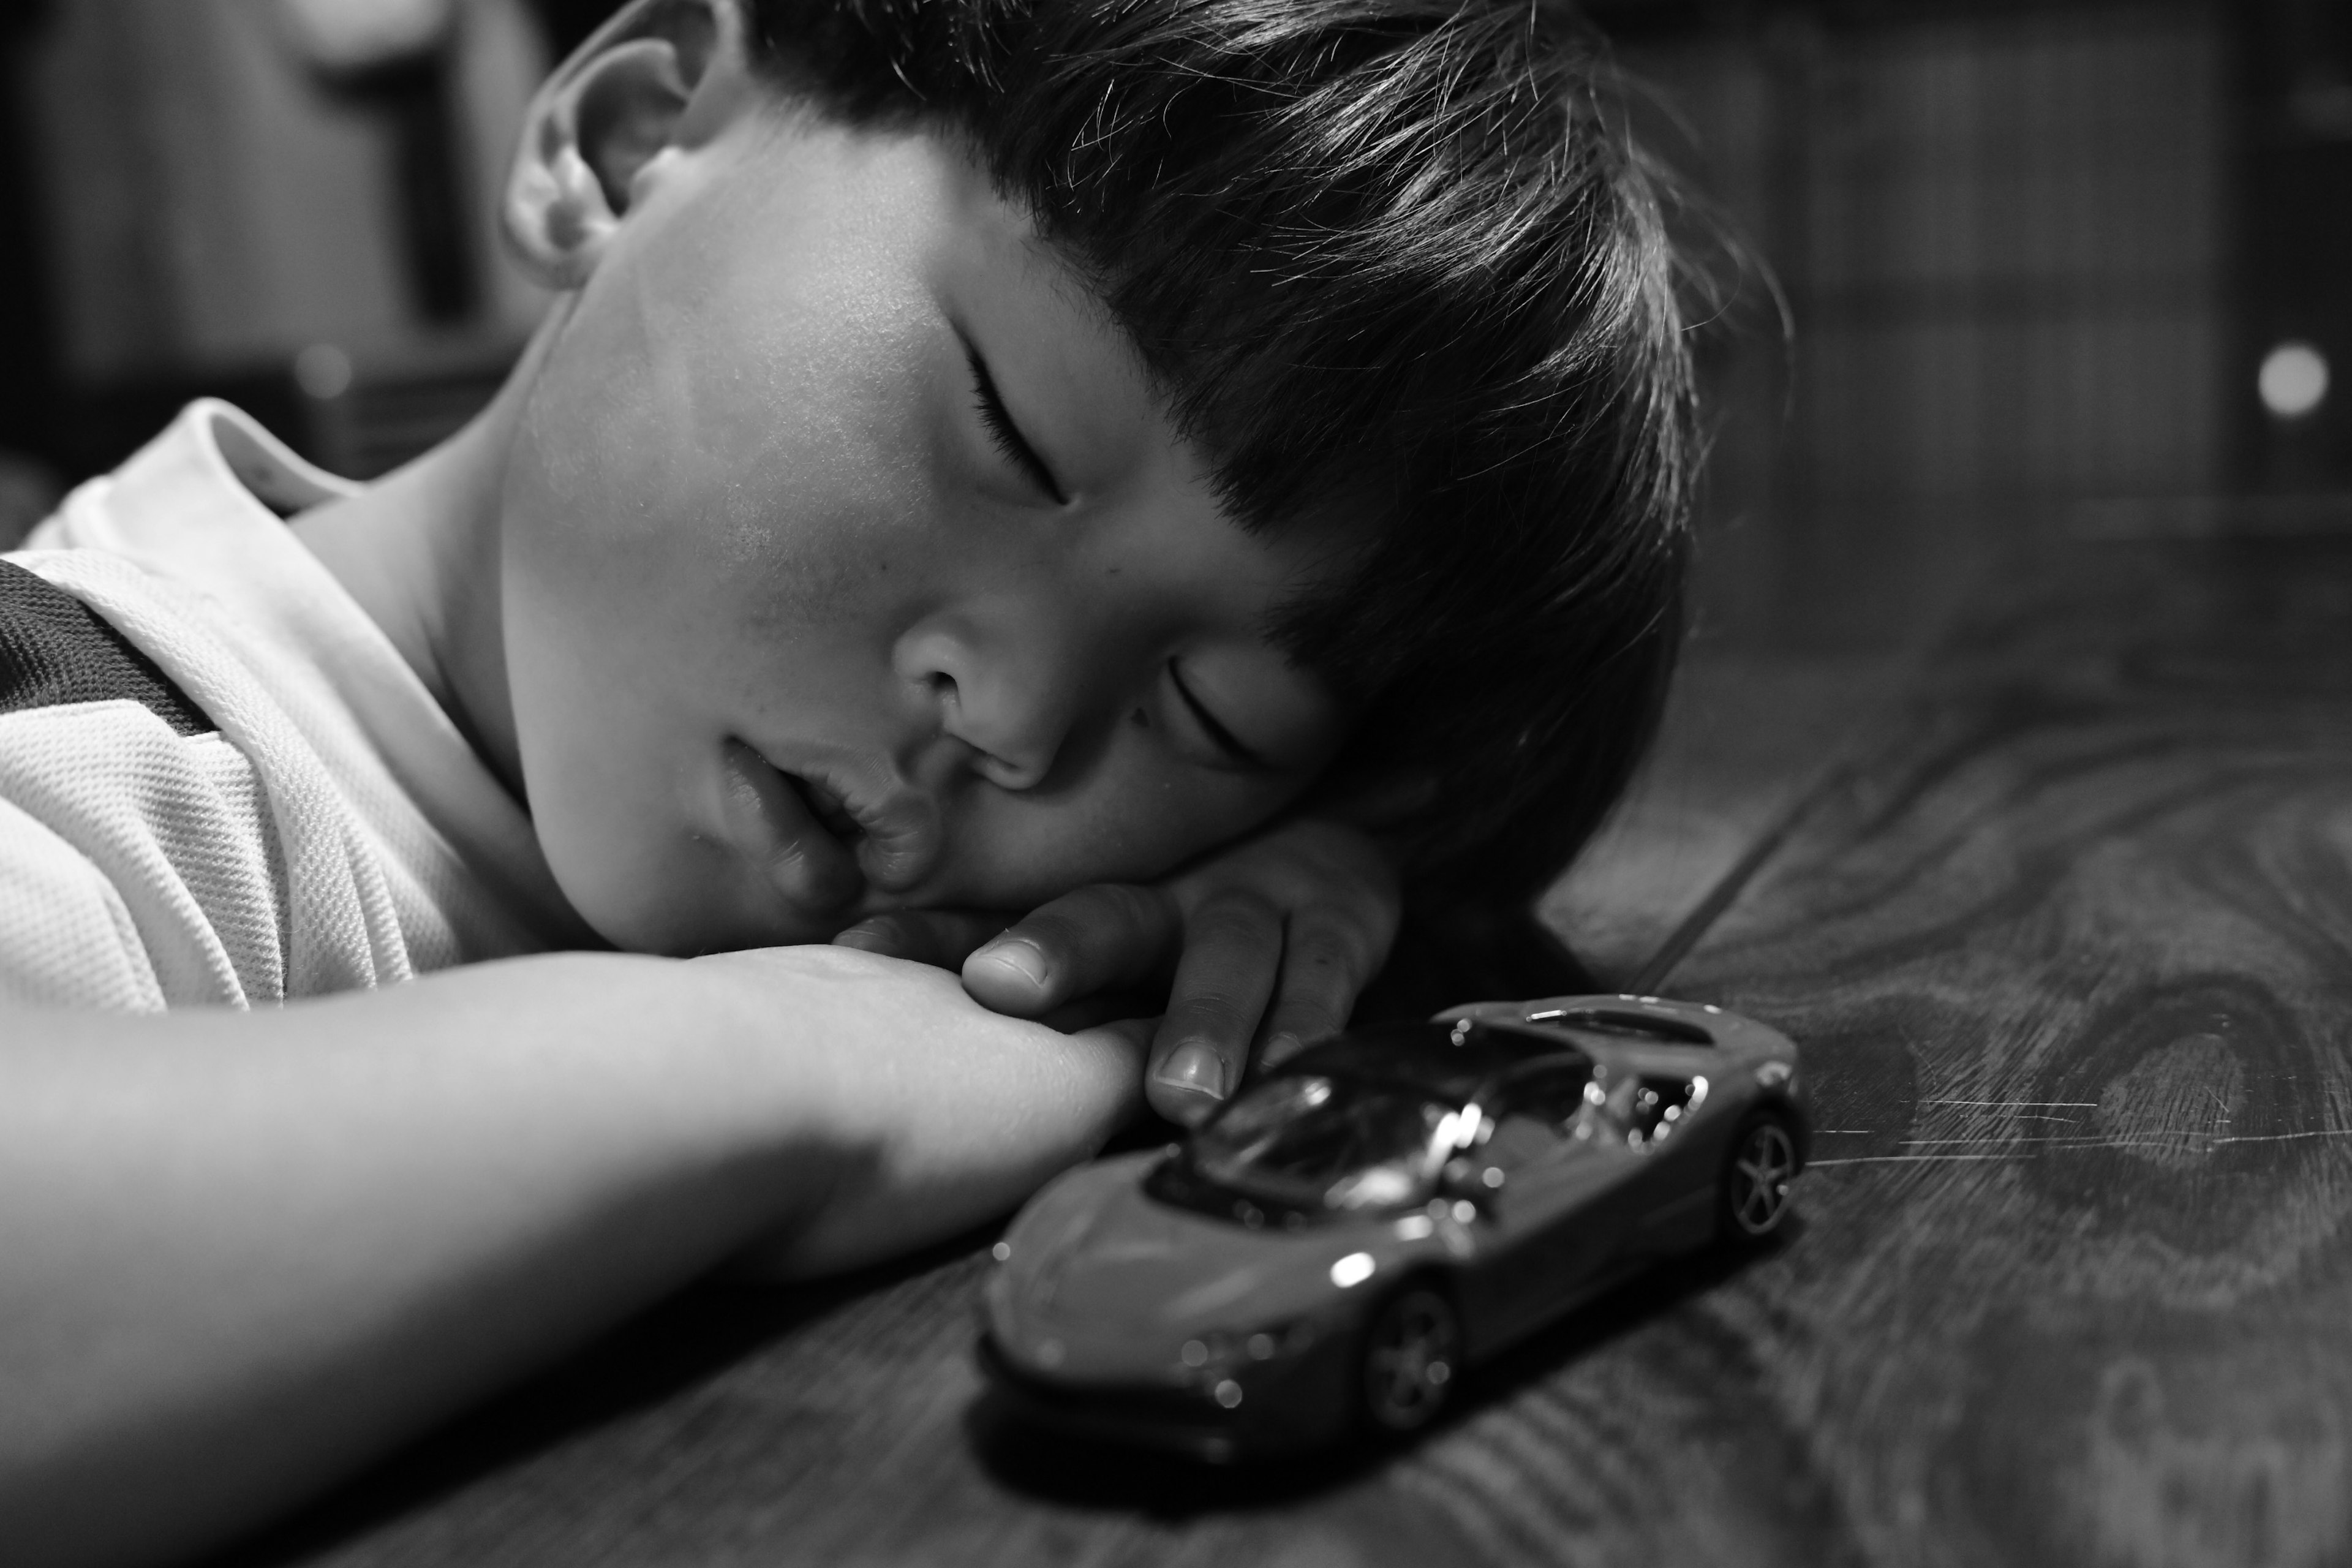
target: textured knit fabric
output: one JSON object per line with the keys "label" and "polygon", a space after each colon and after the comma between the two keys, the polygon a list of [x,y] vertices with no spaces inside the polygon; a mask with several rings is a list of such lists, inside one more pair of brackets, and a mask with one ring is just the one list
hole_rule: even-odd
{"label": "textured knit fabric", "polygon": [[541,858],[528,821],[382,633],[279,519],[352,489],[308,467],[226,405],[198,403],[120,471],[82,487],[5,562],[93,615],[111,635],[95,633],[44,597],[31,616],[0,614],[21,659],[49,660],[37,700],[0,710],[0,994],[35,1003],[140,1009],[205,1004],[241,1005],[399,981],[425,970],[583,941]]}

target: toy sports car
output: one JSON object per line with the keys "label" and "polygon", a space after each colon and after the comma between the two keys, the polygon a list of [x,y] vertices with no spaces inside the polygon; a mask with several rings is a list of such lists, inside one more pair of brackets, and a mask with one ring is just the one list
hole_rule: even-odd
{"label": "toy sports car", "polygon": [[1650,1259],[1722,1240],[1755,1242],[1779,1229],[1810,1141],[1795,1046],[1778,1032],[1717,1008],[1606,994],[1465,1006],[1420,1024],[1342,1033],[1283,1061],[1181,1144],[1070,1171],[1036,1195],[1002,1240],[984,1297],[982,1363],[1019,1409],[1054,1424],[1178,1447],[1212,1460],[1313,1446],[1354,1431],[1409,1434],[1439,1414],[1465,1367],[1540,1327]]}

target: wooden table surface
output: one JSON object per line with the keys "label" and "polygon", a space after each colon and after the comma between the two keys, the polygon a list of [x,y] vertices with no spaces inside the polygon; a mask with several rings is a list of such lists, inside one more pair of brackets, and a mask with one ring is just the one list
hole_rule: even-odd
{"label": "wooden table surface", "polygon": [[2009,1563],[2318,1564],[2352,1560],[2352,535],[2079,543],[2010,575],[1911,681],[1907,701],[1769,823],[1678,941],[1664,990],[1754,1013],[1800,1039],[1822,1128],[1791,1237],[1761,1259],[1674,1264],[1598,1302],[1472,1380],[1459,1415],[1402,1453],[1221,1473],[1026,1434],[984,1398],[971,1359],[978,1246],[824,1289],[698,1291],[227,1558],[237,1564],[1160,1564],[1331,1568],[1358,1564]]}

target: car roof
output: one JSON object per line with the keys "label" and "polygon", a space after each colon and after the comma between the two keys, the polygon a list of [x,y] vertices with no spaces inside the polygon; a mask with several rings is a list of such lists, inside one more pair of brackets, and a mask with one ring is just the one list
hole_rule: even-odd
{"label": "car roof", "polygon": [[1398,1024],[1349,1031],[1319,1043],[1282,1064],[1281,1076],[1312,1074],[1399,1083],[1430,1092],[1433,1097],[1463,1102],[1494,1079],[1538,1062],[1591,1065],[1591,1057],[1549,1030],[1466,1021],[1463,1024],[1424,1023]]}

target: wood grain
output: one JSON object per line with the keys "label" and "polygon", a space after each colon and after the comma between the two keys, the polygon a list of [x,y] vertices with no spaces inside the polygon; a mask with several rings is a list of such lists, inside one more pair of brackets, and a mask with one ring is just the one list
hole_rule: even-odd
{"label": "wood grain", "polygon": [[1832,1484],[1852,1539],[1872,1561],[2303,1564],[2346,1561],[2352,1415],[2352,547],[2326,537],[2085,545],[1977,618],[1943,657],[1905,732],[1825,796],[1783,855],[1719,921],[1674,984],[1774,1019],[1805,1043],[1822,1102],[1806,1240],[1706,1304],[1749,1347],[1763,1399],[1805,1432],[1808,1468]]}
{"label": "wood grain", "polygon": [[1959,631],[1885,742],[1834,774],[1690,951],[1670,988],[1774,1021],[1804,1044],[1822,1130],[1794,1237],[1765,1258],[1677,1263],[1589,1308],[1475,1380],[1458,1418],[1407,1452],[1223,1475],[1025,1435],[982,1398],[970,1357],[976,1246],[819,1291],[700,1291],[228,1560],[244,1564],[1061,1563],[1348,1568],[1349,1564],[2326,1563],[2352,1561],[2352,540],[2102,543],[2035,563]]}

